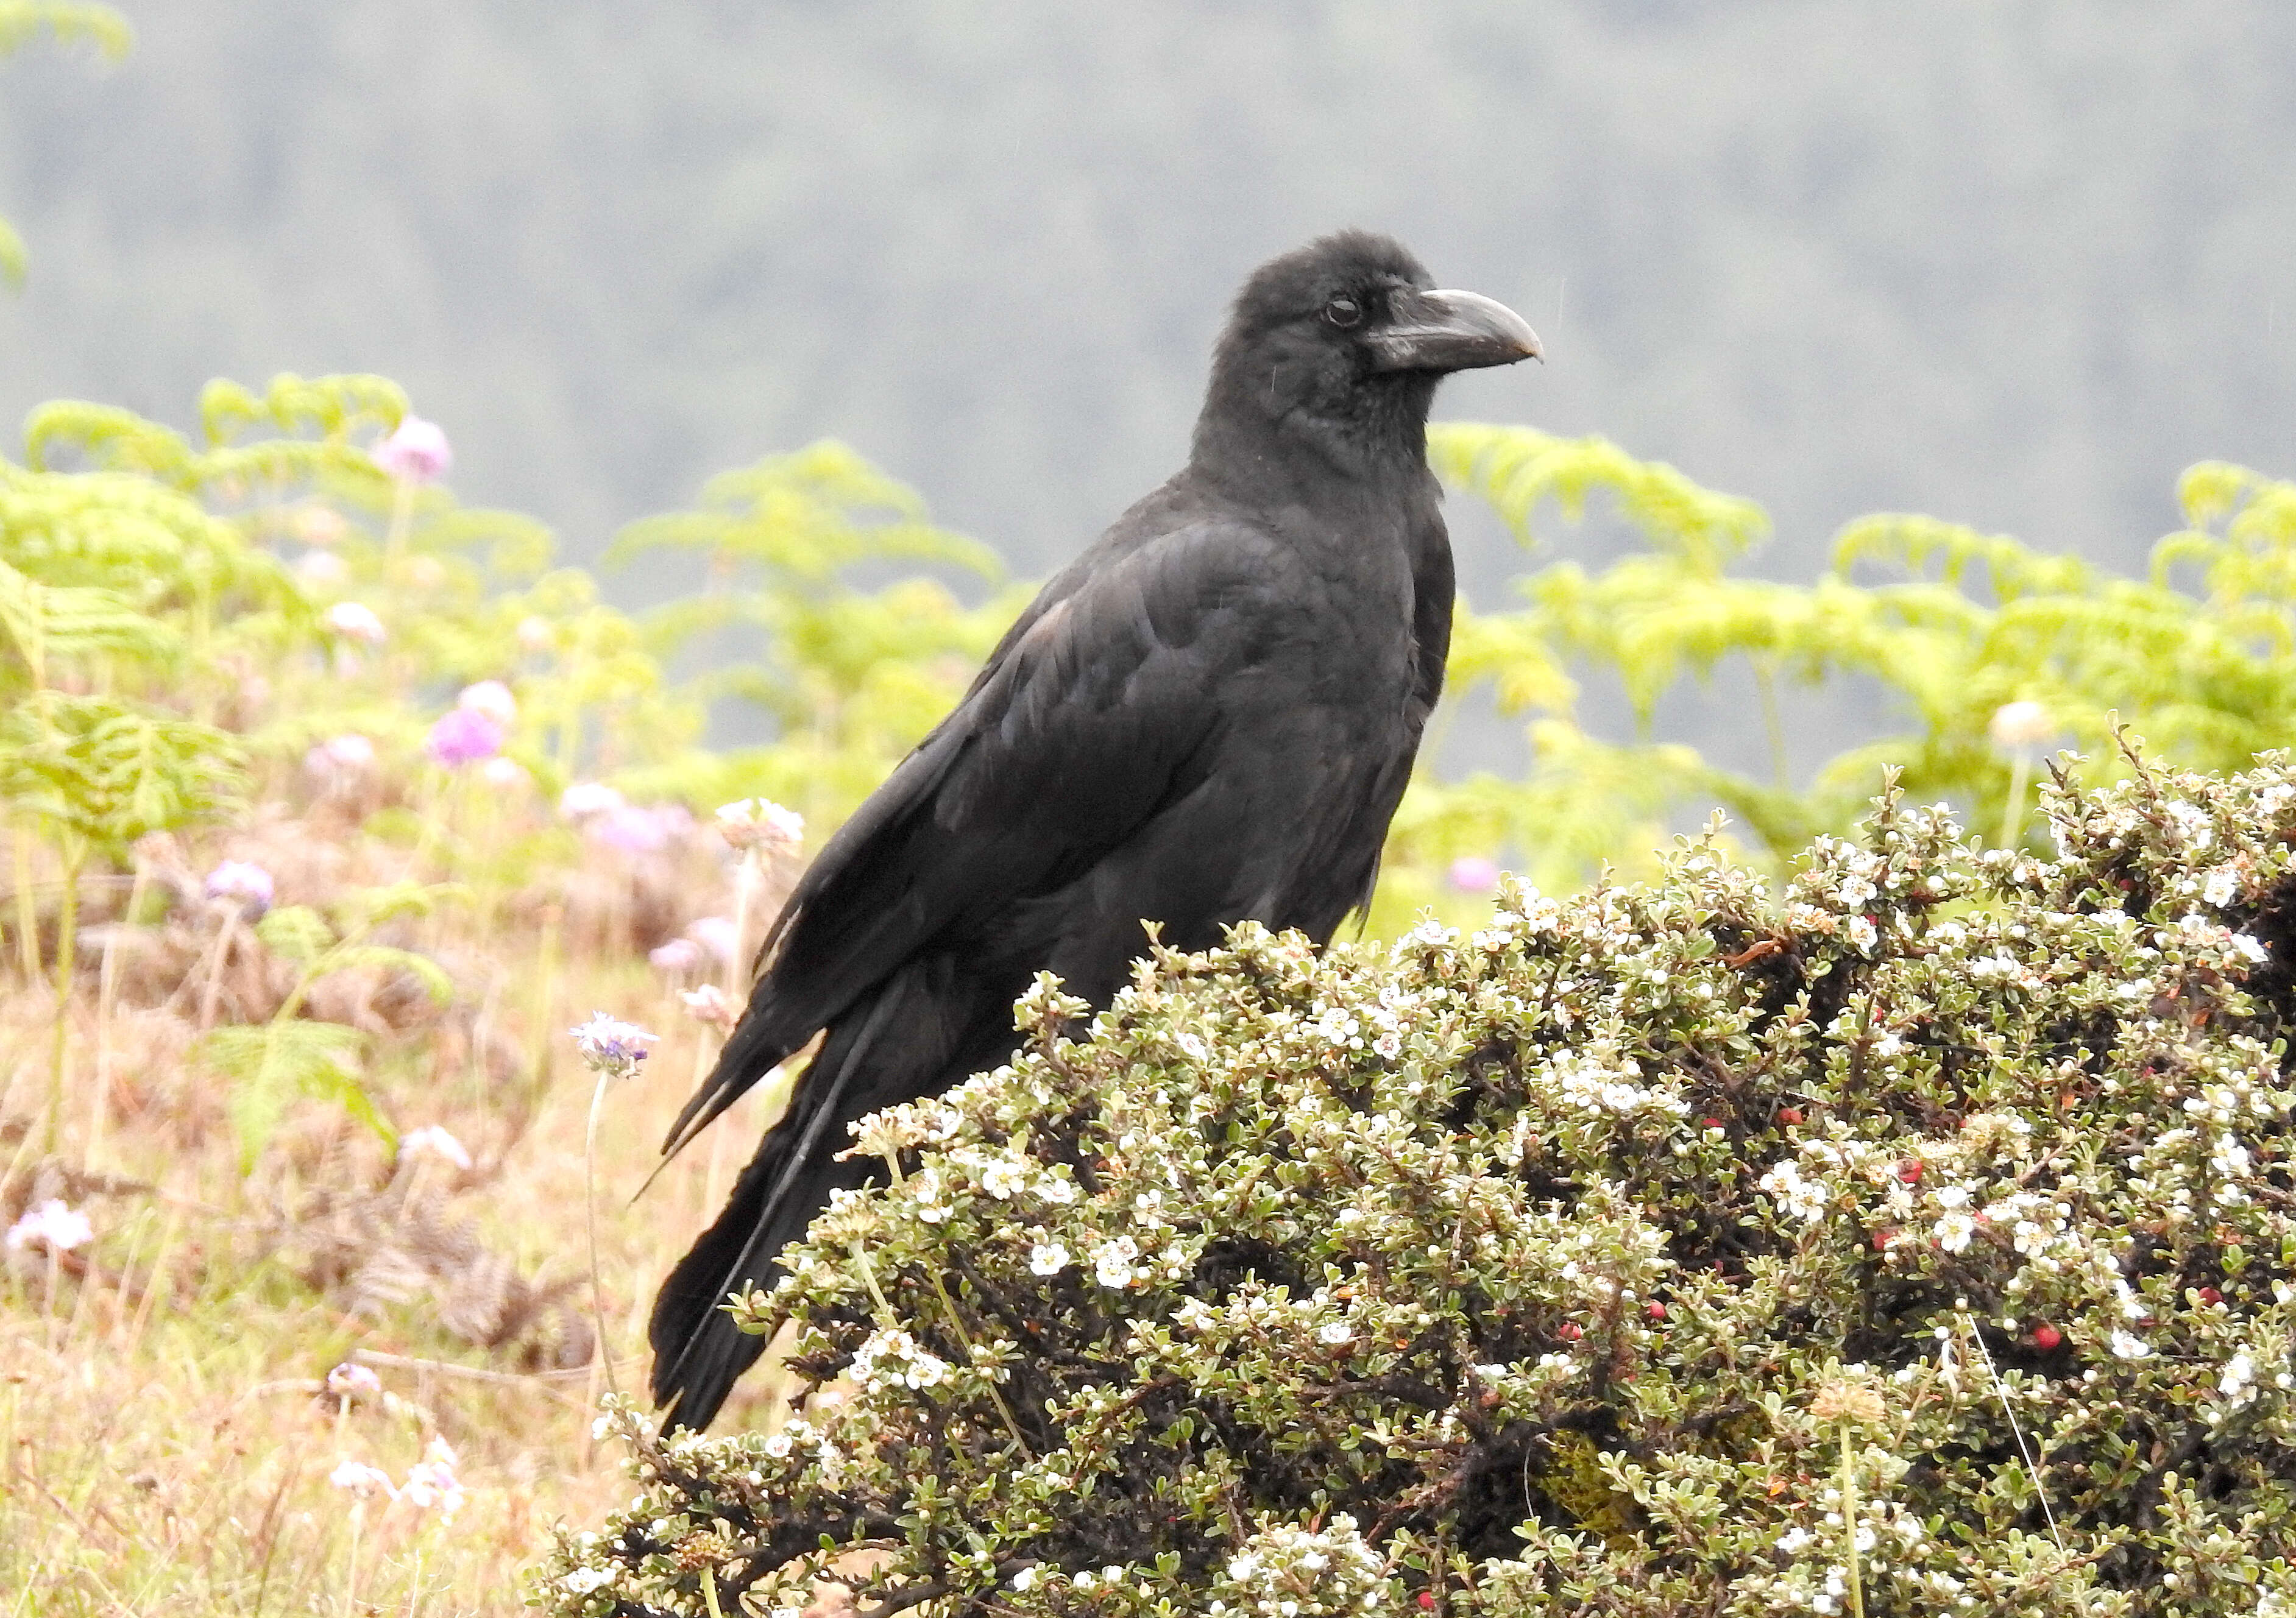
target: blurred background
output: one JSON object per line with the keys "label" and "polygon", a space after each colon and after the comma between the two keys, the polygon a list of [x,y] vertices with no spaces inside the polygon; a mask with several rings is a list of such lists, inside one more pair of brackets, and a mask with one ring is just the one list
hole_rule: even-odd
{"label": "blurred background", "polygon": [[[1550,364],[1454,381],[1438,413],[1594,432],[1767,506],[1777,527],[1755,571],[1806,578],[1844,519],[1907,508],[2129,568],[2176,519],[2175,476],[2204,455],[2285,474],[2296,460],[2296,11],[2284,5],[1505,4],[1053,4],[692,3],[171,0],[128,7],[137,48],[100,73],[86,52],[25,51],[0,69],[0,203],[33,252],[28,287],[0,300],[0,421],[53,396],[97,398],[184,426],[208,378],[367,370],[395,377],[455,437],[458,493],[545,518],[570,560],[591,561],[619,524],[688,501],[708,474],[833,434],[923,492],[937,516],[1040,576],[1178,463],[1224,302],[1251,265],[1322,230],[1356,223],[1400,233],[1444,280],[1509,300],[1542,332]],[[1523,559],[1458,501],[1469,597],[1488,605]]]}

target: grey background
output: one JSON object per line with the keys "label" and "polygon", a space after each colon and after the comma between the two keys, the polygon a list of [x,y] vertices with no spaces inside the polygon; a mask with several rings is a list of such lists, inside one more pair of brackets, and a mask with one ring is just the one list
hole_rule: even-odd
{"label": "grey background", "polygon": [[[139,47],[112,71],[37,46],[0,66],[0,202],[35,254],[28,290],[0,299],[0,421],[59,395],[112,401],[183,424],[207,378],[361,368],[396,376],[454,437],[460,493],[544,515],[573,560],[592,558],[620,522],[686,501],[709,473],[826,434],[849,439],[1029,574],[1046,572],[1177,462],[1226,297],[1259,258],[1342,223],[1399,233],[1445,280],[1509,300],[1542,331],[1551,364],[1461,379],[1438,412],[1601,433],[1768,506],[1779,529],[1759,569],[1807,577],[1839,523],[1869,509],[1919,509],[2128,567],[2173,522],[2175,474],[2210,455],[2296,474],[2296,6],[1979,4],[600,4],[594,0],[126,0]],[[1467,592],[1488,605],[1522,560],[1489,523],[1462,522]],[[1616,541],[1598,527],[1560,546],[1596,561]]]}

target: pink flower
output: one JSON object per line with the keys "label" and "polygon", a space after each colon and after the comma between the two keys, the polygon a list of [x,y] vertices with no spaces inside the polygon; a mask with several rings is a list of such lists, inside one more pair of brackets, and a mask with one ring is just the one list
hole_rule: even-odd
{"label": "pink flower", "polygon": [[750,798],[722,805],[715,813],[718,831],[728,845],[738,851],[761,846],[770,848],[795,848],[803,843],[805,826],[803,817],[794,811],[762,798]]}
{"label": "pink flower", "polygon": [[703,955],[702,946],[689,936],[672,939],[649,952],[649,960],[655,968],[673,976],[680,976],[692,971],[701,964]]}
{"label": "pink flower", "polygon": [[227,860],[217,864],[205,878],[204,889],[208,898],[232,903],[250,915],[260,915],[269,908],[275,894],[273,878],[264,868],[248,862]]}
{"label": "pink flower", "polygon": [[377,615],[365,605],[355,601],[341,601],[332,606],[324,615],[324,621],[327,628],[344,639],[371,646],[381,644],[387,637],[387,631]]}
{"label": "pink flower", "polygon": [[668,804],[644,807],[625,805],[601,814],[588,829],[591,837],[627,854],[641,854],[657,852],[690,830],[693,817],[682,805]]}
{"label": "pink flower", "polygon": [[559,811],[566,819],[578,822],[624,808],[627,800],[618,789],[600,782],[579,782],[566,788],[559,801]]}
{"label": "pink flower", "polygon": [[693,990],[683,992],[680,998],[687,1015],[698,1021],[723,1031],[731,1030],[736,1019],[736,1013],[726,995],[717,985],[706,983]]}
{"label": "pink flower", "polygon": [[1455,859],[1449,869],[1449,880],[1454,888],[1463,893],[1476,894],[1488,893],[1496,887],[1501,873],[1499,866],[1492,859],[1479,855],[1467,855]]}
{"label": "pink flower", "polygon": [[711,916],[700,919],[688,925],[686,936],[721,964],[732,964],[740,947],[740,939],[732,919],[721,916]]}
{"label": "pink flower", "polygon": [[514,722],[517,711],[515,699],[506,685],[499,680],[484,680],[464,687],[457,697],[457,707],[482,714],[506,728]]}
{"label": "pink flower", "polygon": [[505,734],[504,726],[489,715],[472,708],[457,707],[441,717],[432,726],[426,741],[426,750],[436,762],[451,768],[492,757],[501,748]]}
{"label": "pink flower", "polygon": [[92,1225],[84,1214],[58,1199],[50,1198],[29,1209],[7,1230],[4,1246],[12,1252],[37,1246],[54,1254],[68,1252],[87,1244],[93,1238]]}
{"label": "pink flower", "polygon": [[443,475],[452,465],[451,449],[443,429],[434,423],[409,413],[371,454],[377,465],[394,479],[414,484],[428,483]]}

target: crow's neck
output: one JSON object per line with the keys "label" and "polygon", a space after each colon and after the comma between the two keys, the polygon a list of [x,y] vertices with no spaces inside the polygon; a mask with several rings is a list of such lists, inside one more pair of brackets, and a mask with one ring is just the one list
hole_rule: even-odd
{"label": "crow's neck", "polygon": [[1342,399],[1308,401],[1283,409],[1242,388],[1222,388],[1218,378],[1194,429],[1190,466],[1197,478],[1242,497],[1319,505],[1334,497],[1350,504],[1389,499],[1418,501],[1426,490],[1425,427],[1438,378],[1410,373],[1386,378],[1353,388]]}

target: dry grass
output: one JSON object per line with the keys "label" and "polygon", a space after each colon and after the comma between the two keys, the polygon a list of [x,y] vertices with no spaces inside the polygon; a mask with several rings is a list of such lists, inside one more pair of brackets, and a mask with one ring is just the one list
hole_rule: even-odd
{"label": "dry grass", "polygon": [[[523,1610],[522,1572],[556,1521],[586,1524],[627,1491],[615,1456],[592,1443],[591,1411],[607,1373],[590,1348],[582,1144],[592,1086],[562,1036],[567,1025],[602,1008],[667,1035],[641,1077],[607,1097],[596,1163],[606,1335],[622,1387],[644,1379],[644,1317],[654,1284],[709,1214],[763,1120],[756,1097],[631,1205],[669,1117],[714,1046],[640,953],[647,931],[728,906],[724,874],[698,839],[655,887],[691,893],[686,916],[637,924],[646,875],[593,857],[578,879],[608,878],[582,942],[562,886],[575,960],[549,971],[533,893],[501,894],[439,916],[411,941],[453,967],[457,1004],[390,1028],[387,994],[357,1009],[382,1030],[368,1084],[402,1130],[440,1124],[470,1148],[471,1171],[427,1156],[394,1164],[377,1139],[324,1106],[302,1106],[250,1174],[242,1177],[218,1081],[185,1060],[199,997],[168,992],[166,978],[198,972],[197,911],[134,931],[135,975],[114,960],[119,1002],[99,1031],[99,973],[86,972],[70,1027],[71,1078],[56,1150],[40,1150],[54,1004],[49,989],[12,973],[0,1008],[0,1216],[56,1196],[87,1215],[94,1238],[63,1255],[32,1246],[5,1254],[0,1302],[0,1614],[497,1614]],[[452,1446],[465,1497],[451,1521],[404,1498],[360,1500],[329,1480],[344,1459],[369,1464],[402,1481],[435,1439]],[[338,1398],[324,1379],[347,1360],[373,1370],[381,1390]],[[728,1420],[758,1419],[770,1392],[754,1377]],[[291,827],[258,853],[275,861],[288,901]],[[236,989],[261,1009],[259,962]],[[341,857],[305,885],[347,879]]]}

